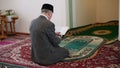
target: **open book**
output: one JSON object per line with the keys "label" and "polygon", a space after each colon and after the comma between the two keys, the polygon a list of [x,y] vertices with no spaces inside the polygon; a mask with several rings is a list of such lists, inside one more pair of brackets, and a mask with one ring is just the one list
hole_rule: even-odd
{"label": "open book", "polygon": [[69,28],[68,26],[60,26],[62,27],[58,26],[54,29],[56,29],[55,32],[60,32],[61,35],[64,35],[67,31]]}

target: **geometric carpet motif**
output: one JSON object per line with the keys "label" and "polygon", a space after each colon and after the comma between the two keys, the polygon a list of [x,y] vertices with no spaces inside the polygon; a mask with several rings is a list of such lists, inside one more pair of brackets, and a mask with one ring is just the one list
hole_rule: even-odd
{"label": "geometric carpet motif", "polygon": [[[35,63],[31,61],[30,56],[31,58],[31,41],[29,35],[28,36],[24,35],[26,36],[20,35],[22,36],[17,35],[17,38],[18,40],[20,36],[21,37],[23,38],[20,38],[20,41],[14,44],[10,45],[10,44],[8,45],[0,46],[0,67],[9,68],[119,68],[120,66],[120,41],[117,41],[111,44],[108,45],[110,46],[104,45],[102,45],[102,46],[99,50],[97,54],[93,57],[89,59],[83,60],[77,60],[70,62],[59,62],[55,64],[47,66],[44,66],[36,64]],[[13,39],[14,41],[14,37],[12,37]],[[6,40],[5,38],[4,41]]]}
{"label": "geometric carpet motif", "polygon": [[78,27],[73,28],[69,29],[63,37],[64,38],[72,36],[81,36],[85,35],[90,36],[97,36],[102,38],[105,39],[106,43],[105,41],[105,44],[109,44],[115,42],[117,39],[118,41],[118,21],[108,21],[110,22],[102,23],[97,23],[84,26]]}

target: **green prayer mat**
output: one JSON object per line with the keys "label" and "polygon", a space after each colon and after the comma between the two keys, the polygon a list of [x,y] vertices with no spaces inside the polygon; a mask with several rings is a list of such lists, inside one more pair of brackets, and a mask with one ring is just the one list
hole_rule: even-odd
{"label": "green prayer mat", "polygon": [[60,44],[59,43],[60,46],[65,48],[69,50],[70,55],[74,56],[72,57],[66,58],[62,61],[68,61],[80,59],[88,58],[94,54],[101,46],[104,42],[104,39],[99,37],[91,36],[70,36],[72,37],[68,37],[62,40]]}
{"label": "green prayer mat", "polygon": [[118,41],[118,21],[108,21],[110,22],[102,23],[97,23],[84,26],[80,27],[73,28],[69,29],[63,37],[64,38],[72,36],[85,36],[83,35],[92,36],[97,36],[102,38],[105,39],[106,43],[105,41],[105,44],[109,44],[115,42],[117,39]]}

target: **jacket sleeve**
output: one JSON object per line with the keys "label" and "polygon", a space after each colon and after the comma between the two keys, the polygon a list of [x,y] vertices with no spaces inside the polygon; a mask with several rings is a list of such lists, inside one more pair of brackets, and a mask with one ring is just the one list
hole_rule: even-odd
{"label": "jacket sleeve", "polygon": [[60,39],[55,33],[55,26],[52,22],[50,25],[49,23],[47,30],[46,29],[48,40],[49,38],[50,43],[54,46],[58,46],[58,44],[59,44],[61,40]]}

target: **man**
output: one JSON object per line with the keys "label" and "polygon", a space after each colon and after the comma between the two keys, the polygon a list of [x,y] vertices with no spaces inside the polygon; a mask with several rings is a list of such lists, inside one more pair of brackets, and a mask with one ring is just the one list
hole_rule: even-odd
{"label": "man", "polygon": [[43,4],[42,8],[41,9],[42,15],[41,15],[37,18],[32,21],[30,28],[30,33],[32,44],[32,49],[31,47],[32,54],[31,59],[36,63],[44,65],[47,65],[59,62],[60,61],[67,57],[68,57],[69,53],[68,50],[65,49],[58,46],[58,45],[60,42],[61,41],[59,37],[55,34],[55,26],[50,20],[52,16],[53,12],[53,6],[50,4]]}

